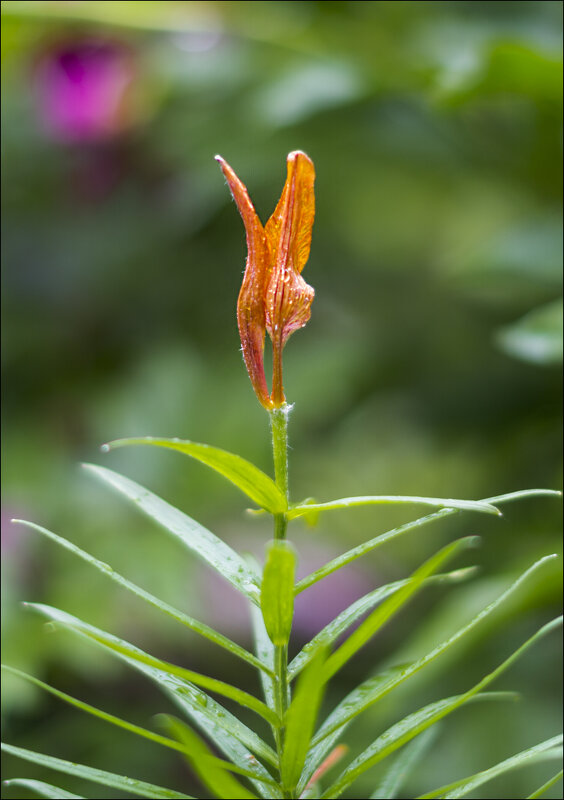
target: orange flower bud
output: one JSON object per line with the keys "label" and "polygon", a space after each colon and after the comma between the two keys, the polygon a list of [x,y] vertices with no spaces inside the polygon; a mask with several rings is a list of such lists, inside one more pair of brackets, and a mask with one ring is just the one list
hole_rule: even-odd
{"label": "orange flower bud", "polygon": [[[237,306],[237,315],[244,359],[254,390],[263,406],[270,409],[279,407],[285,403],[282,381],[282,350],[289,336],[309,320],[314,291],[303,279],[301,273],[309,255],[314,214],[314,196],[313,187],[315,176],[313,164],[307,155],[300,151],[293,151],[287,157],[287,178],[278,205],[264,228],[261,223],[244,185],[231,168],[220,156],[216,156],[229,185],[245,226],[248,252],[245,272]],[[273,349],[273,389],[269,396],[266,383],[263,358],[265,331],[269,333]]]}

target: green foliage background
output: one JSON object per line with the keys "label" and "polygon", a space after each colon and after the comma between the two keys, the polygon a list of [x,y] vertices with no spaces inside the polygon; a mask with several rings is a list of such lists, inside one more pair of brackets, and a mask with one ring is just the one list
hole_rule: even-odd
{"label": "green foliage background", "polygon": [[[141,585],[247,643],[250,627],[230,595],[153,527],[78,471],[78,461],[101,462],[145,484],[227,540],[262,557],[270,531],[262,519],[246,518],[240,495],[212,473],[171,453],[130,450],[100,455],[99,444],[124,435],[180,436],[226,448],[271,469],[266,415],[255,399],[238,351],[235,307],[245,255],[243,228],[213,156],[220,152],[244,180],[264,221],[271,214],[283,185],[287,152],[303,148],[315,162],[317,213],[306,280],[317,289],[310,323],[285,348],[286,395],[296,405],[291,421],[291,487],[294,501],[310,495],[321,501],[354,494],[409,494],[475,498],[560,483],[561,319],[561,2],[3,2],[3,507],[5,660],[142,725],[164,702],[143,682],[64,634],[46,635],[42,622],[20,608],[21,599],[51,603],[199,671],[233,681],[234,664],[218,662],[216,652],[147,614],[79,562],[7,521],[14,516],[35,520],[80,544]],[[560,547],[558,502],[539,499],[505,508],[504,521],[466,515],[379,551],[345,584],[343,606],[373,585],[403,576],[454,534],[480,533],[482,573],[465,587],[431,590],[371,649],[355,660],[334,697],[350,688],[376,663],[406,661],[491,598],[521,568]],[[137,90],[144,109],[132,131],[103,147],[60,144],[44,136],[38,123],[32,72],[37,53],[88,34],[126,42],[137,56]],[[504,687],[525,693],[516,707],[476,706],[449,721],[419,776],[427,788],[481,769],[560,730],[556,644],[551,638],[513,670]],[[178,760],[80,717],[14,679],[6,682],[6,738],[15,744],[200,793]],[[558,565],[515,607],[435,675],[443,696],[464,686],[553,614],[558,595]],[[329,514],[313,531],[297,520],[290,532],[306,567],[414,516],[405,510],[377,508]],[[540,767],[486,788],[487,797],[519,796],[543,781]],[[351,747],[367,741],[381,722],[371,714],[351,730]],[[297,608],[298,638],[325,624],[321,609],[313,621]],[[100,192],[88,177],[108,163],[115,173]],[[421,680],[419,703],[433,698],[433,673]]]}

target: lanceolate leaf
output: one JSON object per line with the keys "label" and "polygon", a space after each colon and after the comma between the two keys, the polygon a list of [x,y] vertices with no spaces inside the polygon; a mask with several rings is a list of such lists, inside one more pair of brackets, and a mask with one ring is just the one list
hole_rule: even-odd
{"label": "lanceolate leaf", "polygon": [[267,671],[267,667],[250,653],[215,630],[178,610],[139,587],[116,572],[107,564],[97,559],[62,537],[36,524],[21,520],[12,521],[37,531],[78,556],[93,566],[115,582],[197,633],[210,640],[259,669]]}
{"label": "lanceolate leaf", "polygon": [[378,788],[369,800],[395,800],[399,792],[414,769],[428,751],[435,738],[440,725],[435,725],[422,733],[405,746],[385,774]]}
{"label": "lanceolate leaf", "polygon": [[254,753],[274,767],[279,763],[274,752],[262,739],[222,706],[205,693],[173,676],[154,674],[156,671],[132,662],[133,666],[156,681],[163,687],[178,706],[223,753],[235,763],[246,766],[255,776],[252,781],[258,793],[264,798],[281,798],[282,794],[278,788],[267,783],[271,776],[253,754]]}
{"label": "lanceolate leaf", "polygon": [[[250,608],[255,646],[255,652],[257,656],[270,672],[261,671],[260,675],[263,692],[267,704],[272,710],[276,710],[274,667],[274,656],[275,650],[266,630],[261,610],[251,604]],[[256,574],[260,574],[260,567],[257,561],[251,555],[247,554],[246,557],[247,561]]]}
{"label": "lanceolate leaf", "polygon": [[[459,512],[457,508],[443,508],[438,511],[430,514],[391,530],[355,547],[332,560],[300,581],[296,586],[296,593],[301,592],[318,581],[358,558],[363,556],[389,541],[410,531],[421,527],[427,524]],[[515,500],[538,496],[551,496],[560,497],[561,493],[553,490],[538,489],[534,490],[526,490],[488,498],[480,502],[492,504],[501,504]],[[311,509],[312,505],[308,505],[307,510]]]}
{"label": "lanceolate leaf", "polygon": [[[405,582],[403,586],[366,620],[327,661],[320,681],[326,680],[372,636],[410,597],[422,584],[432,571],[453,554],[458,548],[471,545],[475,541],[475,537],[469,537],[448,545],[430,559]],[[306,760],[306,766],[299,788],[304,787],[318,765],[324,757],[333,747],[350,721],[373,701],[371,697],[379,692],[385,694],[388,686],[407,670],[408,666],[394,668],[367,681],[351,693],[343,700],[326,720],[313,739],[313,746]]]}
{"label": "lanceolate leaf", "polygon": [[[152,680],[208,735],[226,756],[239,765],[246,765],[257,777],[255,785],[259,793],[264,791],[262,781],[271,777],[253,754],[263,759],[274,766],[278,763],[274,751],[253,731],[206,693],[184,679],[145,662],[136,656],[144,656],[144,652],[130,645],[133,652],[131,656],[115,650],[99,641],[111,654],[117,657]],[[265,796],[270,797],[273,790],[272,786]],[[274,791],[275,798],[281,796]]]}
{"label": "lanceolate leaf", "polygon": [[295,657],[290,664],[288,670],[288,676],[291,681],[313,657],[319,648],[327,647],[334,641],[361,616],[405,585],[409,583],[410,577],[381,587],[363,596],[342,612],[309,641]]}
{"label": "lanceolate leaf", "polygon": [[247,790],[217,763],[218,759],[214,758],[209,749],[197,735],[181,721],[169,715],[160,715],[170,733],[186,746],[189,752],[188,761],[206,786],[220,798],[231,800],[256,800],[256,796]]}
{"label": "lanceolate leaf", "polygon": [[286,541],[273,541],[268,549],[267,558],[263,574],[261,593],[261,607],[266,630],[273,644],[279,646],[285,646],[289,639],[292,625],[294,606],[294,579],[296,564],[296,556],[291,544]]}
{"label": "lanceolate leaf", "polygon": [[[347,722],[312,747],[306,759],[306,766],[299,785],[300,790],[307,784],[315,770],[317,764],[324,758],[325,754],[333,749],[335,744],[342,735],[349,723]],[[489,692],[474,696],[470,701],[493,700],[514,700],[518,698],[517,693],[507,692]],[[426,735],[433,736],[435,732],[432,727],[405,748],[406,751],[411,745],[417,753],[416,743]],[[402,777],[395,771],[395,761],[389,770],[390,776],[390,781]],[[386,671],[380,677],[381,683],[385,683],[389,676],[401,668]],[[336,708],[335,713],[348,704],[348,697]],[[396,762],[404,757],[403,750]],[[386,791],[390,788],[389,784],[384,786]],[[386,772],[383,784],[388,776]],[[381,795],[389,798],[385,792]],[[377,792],[373,797],[379,797]],[[390,799],[394,793],[390,792]],[[353,697],[354,692],[348,696]],[[406,758],[409,763],[408,754]]]}
{"label": "lanceolate leaf", "polygon": [[[269,669],[274,667],[274,647],[266,631],[261,611],[252,604],[250,608],[251,611],[253,630],[255,641],[256,654],[266,665]],[[268,706],[275,710],[274,680],[267,673],[261,672],[260,674],[264,697]]]}
{"label": "lanceolate leaf", "polygon": [[433,574],[440,566],[462,548],[466,548],[476,543],[476,537],[466,537],[450,544],[443,548],[439,552],[429,559],[417,570],[413,574],[405,586],[396,592],[371,614],[328,659],[323,670],[323,679],[327,680],[331,677],[374,636],[377,631],[398,611],[422,585],[426,578]]}
{"label": "lanceolate leaf", "polygon": [[445,698],[430,704],[409,715],[386,731],[380,736],[360,755],[346,768],[337,780],[321,797],[337,797],[361,775],[377,763],[418,736],[427,731],[429,727],[457,708],[466,703],[487,700],[514,700],[518,696],[514,693],[506,692],[474,693],[471,697],[466,694]]}
{"label": "lanceolate leaf", "polygon": [[310,776],[325,754],[331,750],[351,721],[383,697],[399,686],[452,646],[475,627],[507,599],[538,569],[554,557],[545,557],[533,565],[521,576],[501,595],[486,607],[467,624],[423,657],[409,664],[399,665],[368,679],[346,696],[336,707],[321,726],[313,740],[313,746],[306,761],[307,767],[306,774]]}
{"label": "lanceolate leaf", "polygon": [[[291,681],[309,661],[320,647],[325,647],[331,644],[348,628],[365,613],[407,584],[411,579],[407,578],[382,586],[361,597],[342,612],[306,644],[289,665],[288,674]],[[465,579],[476,571],[474,567],[468,567],[442,575],[432,576],[426,580],[424,584],[439,582],[458,582]]]}
{"label": "lanceolate leaf", "polygon": [[382,682],[382,676],[376,676],[367,680],[355,690],[331,713],[314,738],[314,745],[344,726],[369,707],[427,665],[453,645],[480,623],[483,619],[493,612],[529,578],[534,572],[556,556],[548,556],[539,560],[521,575],[507,590],[481,611],[468,623],[421,658],[403,667],[390,671],[386,680]]}
{"label": "lanceolate leaf", "polygon": [[177,676],[187,681],[227,697],[260,715],[272,724],[277,724],[277,717],[264,703],[253,696],[229,684],[172,664],[160,660],[134,647],[127,642],[92,626],[58,609],[42,604],[25,604],[35,609],[52,620],[66,626],[77,633],[131,659],[156,668],[165,673]]}
{"label": "lanceolate leaf", "polygon": [[497,668],[464,694],[448,698],[431,704],[410,715],[385,732],[346,768],[333,785],[322,794],[322,798],[337,798],[363,773],[436,722],[463,705],[477,695],[504,671],[536,641],[562,623],[561,617],[544,626],[521,646]]}
{"label": "lanceolate leaf", "polygon": [[[346,696],[329,715],[312,740],[312,746],[307,756],[304,770],[300,784],[299,789],[303,789],[327,754],[332,750],[352,720],[358,715],[357,709],[364,699],[363,691],[375,693],[380,686],[385,686],[397,675],[405,669],[405,665],[394,667],[366,681]],[[346,721],[340,723],[341,718]]]}
{"label": "lanceolate leaf", "polygon": [[161,525],[224,577],[237,589],[258,605],[260,588],[255,576],[240,556],[219,538],[179,510],[136,483],[108,469],[92,465],[83,465],[87,469],[130,499],[145,513]]}
{"label": "lanceolate leaf", "polygon": [[547,781],[540,787],[528,796],[527,800],[537,800],[543,796],[546,792],[550,788],[563,778],[564,770],[560,770],[560,771]]}
{"label": "lanceolate leaf", "polygon": [[424,800],[432,798],[446,798],[451,799],[463,797],[485,783],[505,773],[521,767],[549,760],[562,760],[562,745],[563,739],[562,735],[558,735],[507,759],[488,769],[466,778],[452,783],[424,795],[420,796],[419,800]]}
{"label": "lanceolate leaf", "polygon": [[84,765],[74,763],[40,753],[2,743],[2,750],[12,755],[42,766],[75,776],[112,788],[132,794],[137,797],[165,800],[194,800],[191,796],[125,776],[121,776]]}
{"label": "lanceolate leaf", "polygon": [[[189,756],[193,755],[192,751],[187,751],[186,745],[175,739],[171,739],[139,726],[96,708],[52,687],[38,679],[19,670],[3,665],[2,669],[32,683],[68,703],[96,717],[139,736]],[[228,770],[247,777],[256,778],[256,773],[246,769],[222,760],[210,755],[211,762],[223,770]],[[273,781],[265,781],[271,783]]]}
{"label": "lanceolate leaf", "polygon": [[329,716],[325,721],[314,738],[314,745],[318,744],[321,740],[349,722],[420,670],[455,644],[513,594],[538,569],[557,556],[545,556],[530,567],[496,599],[483,609],[468,623],[447,639],[439,644],[423,657],[405,666],[390,671],[388,679],[382,683],[381,676],[370,678],[349,694],[344,705],[340,704]]}
{"label": "lanceolate leaf", "polygon": [[280,765],[282,782],[287,791],[293,792],[294,788],[297,784],[301,774],[309,747],[315,724],[325,689],[325,683],[320,679],[320,675],[326,655],[326,651],[320,650],[304,671],[298,683],[295,695],[286,714],[285,727],[285,742]]}
{"label": "lanceolate leaf", "polygon": [[66,791],[54,785],[41,781],[29,779],[14,779],[4,781],[4,785],[8,786],[12,785],[17,786],[21,786],[31,790],[43,797],[50,798],[53,800],[86,800],[83,797]]}
{"label": "lanceolate leaf", "polygon": [[325,503],[308,503],[292,506],[287,513],[288,519],[293,519],[314,512],[335,510],[367,505],[381,505],[398,504],[425,505],[437,508],[445,508],[461,510],[467,510],[500,515],[499,511],[495,506],[483,501],[474,501],[427,497],[405,496],[359,496],[345,498]]}
{"label": "lanceolate leaf", "polygon": [[109,443],[103,447],[108,450],[131,445],[151,445],[176,450],[189,456],[207,465],[222,475],[235,485],[253,501],[270,513],[284,513],[287,508],[287,502],[285,497],[272,479],[252,463],[235,454],[207,445],[179,439],[166,439],[149,437],[120,439]]}

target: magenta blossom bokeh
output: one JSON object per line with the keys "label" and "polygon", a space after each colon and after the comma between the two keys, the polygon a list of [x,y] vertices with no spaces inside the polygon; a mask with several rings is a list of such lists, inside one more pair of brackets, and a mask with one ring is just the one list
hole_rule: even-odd
{"label": "magenta blossom bokeh", "polygon": [[111,139],[127,130],[135,121],[137,110],[132,91],[138,72],[134,53],[127,45],[118,40],[90,37],[84,38],[77,37],[53,43],[46,47],[36,62],[33,74],[36,105],[41,127],[50,138],[63,143],[100,142]]}

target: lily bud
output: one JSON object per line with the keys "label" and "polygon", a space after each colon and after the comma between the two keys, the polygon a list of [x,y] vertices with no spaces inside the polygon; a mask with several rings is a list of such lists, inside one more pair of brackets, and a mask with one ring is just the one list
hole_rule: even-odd
{"label": "lily bud", "polygon": [[[289,336],[309,320],[314,291],[302,278],[301,273],[309,255],[315,210],[313,186],[315,177],[313,163],[305,153],[296,150],[287,157],[287,177],[278,205],[264,228],[251,202],[246,188],[228,164],[220,156],[216,156],[229,185],[245,226],[248,252],[245,272],[237,306],[237,316],[244,360],[257,397],[266,409],[278,408],[285,403],[282,380],[282,350]],[[269,396],[264,370],[264,346],[265,330],[270,334],[273,350],[273,388]]]}

